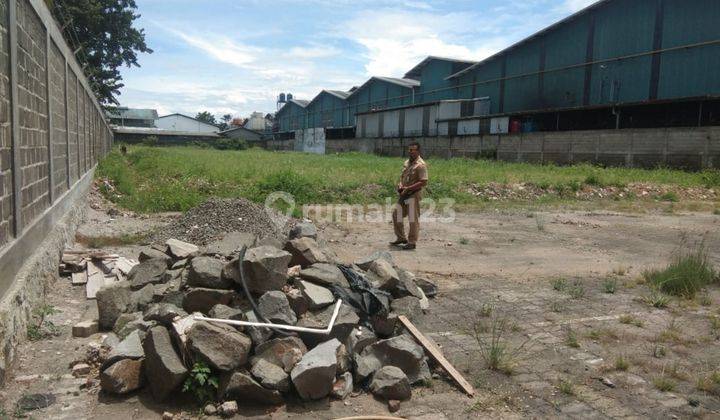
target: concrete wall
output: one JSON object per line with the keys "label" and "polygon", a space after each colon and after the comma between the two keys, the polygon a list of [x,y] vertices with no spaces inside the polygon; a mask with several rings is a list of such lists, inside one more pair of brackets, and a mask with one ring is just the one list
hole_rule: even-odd
{"label": "concrete wall", "polygon": [[[648,167],[664,166],[691,169],[720,168],[720,127],[694,128],[638,129],[522,133],[501,135],[481,135],[446,137],[370,138],[357,139],[325,140],[325,154],[355,151],[400,157],[406,153],[407,144],[415,141],[420,142],[424,155],[446,158],[457,157],[471,158],[492,157],[507,161],[518,162],[571,164],[583,162],[611,166]],[[266,147],[272,150],[291,150],[286,141],[267,142]]]}
{"label": "concrete wall", "polygon": [[110,150],[113,135],[104,120],[104,114],[91,92],[90,86],[43,0],[7,0],[0,2],[0,297],[0,382],[4,379],[5,371],[12,362],[14,345],[25,336],[30,309],[43,299],[48,280],[56,277],[59,255],[73,228],[77,206],[82,206],[82,197],[89,187],[96,161]]}

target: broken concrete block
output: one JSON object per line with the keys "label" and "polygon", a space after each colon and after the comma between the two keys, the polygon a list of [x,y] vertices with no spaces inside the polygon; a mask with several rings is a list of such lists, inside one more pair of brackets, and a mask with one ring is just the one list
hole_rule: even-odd
{"label": "broken concrete block", "polygon": [[356,369],[354,377],[356,381],[360,382],[371,376],[382,367],[387,366],[394,366],[400,368],[407,376],[411,384],[424,380],[430,379],[430,374],[426,359],[422,347],[416,343],[413,339],[405,335],[400,335],[389,339],[381,340],[365,348],[360,355],[355,358]]}
{"label": "broken concrete block", "polygon": [[88,375],[91,371],[91,366],[85,363],[77,363],[79,364],[75,364],[72,368],[72,374],[75,378],[80,377]]}
{"label": "broken concrete block", "polygon": [[349,288],[349,284],[343,274],[337,266],[333,264],[317,263],[300,271],[300,277],[303,279],[323,286],[336,285]]}
{"label": "broken concrete block", "polygon": [[188,286],[193,287],[201,287],[215,289],[231,289],[234,283],[232,279],[223,278],[222,273],[225,263],[215,258],[214,257],[194,257],[190,263],[188,275]]}
{"label": "broken concrete block", "polygon": [[304,268],[316,263],[328,263],[330,260],[326,254],[318,245],[315,240],[309,237],[301,237],[303,238],[292,239],[286,243],[284,249],[293,255],[289,265],[291,266],[299,265]]}
{"label": "broken concrete block", "polygon": [[279,391],[266,389],[254,380],[250,375],[243,372],[234,372],[222,375],[218,392],[219,399],[231,399],[256,403],[274,405],[283,402],[282,396]]}
{"label": "broken concrete block", "polygon": [[352,375],[350,372],[346,372],[339,376],[333,385],[331,393],[331,396],[337,399],[342,400],[346,398],[352,393],[353,389],[353,382]]}
{"label": "broken concrete block", "polygon": [[293,287],[289,288],[285,288],[284,291],[291,307],[295,313],[298,318],[309,310],[309,305],[307,301],[300,290],[296,288]]}
{"label": "broken concrete block", "polygon": [[147,284],[147,285],[140,289],[132,292],[131,297],[131,304],[132,308],[140,311],[144,311],[153,301],[155,296],[155,285],[151,284]]}
{"label": "broken concrete block", "polygon": [[263,359],[258,359],[253,365],[251,369],[252,375],[259,381],[262,386],[269,389],[285,392],[289,390],[290,382],[288,373],[280,367]]}
{"label": "broken concrete block", "polygon": [[300,362],[295,366],[291,372],[291,379],[297,391],[301,398],[306,400],[319,399],[326,396],[331,392],[337,371],[337,359],[336,352],[341,343],[336,339],[332,339],[317,346],[304,355]]}
{"label": "broken concrete block", "polygon": [[115,363],[103,370],[100,375],[100,386],[103,391],[113,394],[122,395],[136,390],[142,387],[144,381],[143,368],[143,360],[124,359]]}
{"label": "broken concrete block", "polygon": [[96,293],[96,300],[99,316],[99,324],[101,329],[108,330],[112,329],[118,317],[122,314],[131,310],[131,296],[130,283],[126,281],[121,281],[104,286]]}
{"label": "broken concrete block", "polygon": [[287,284],[287,267],[292,257],[290,253],[268,246],[260,246],[246,251],[242,264],[248,289],[252,292],[257,293],[262,293],[275,290],[280,290]]}
{"label": "broken concrete block", "polygon": [[154,321],[166,327],[171,327],[173,320],[179,317],[183,317],[188,316],[186,312],[175,305],[168,303],[161,302],[152,304],[145,311],[143,319],[146,321]]}
{"label": "broken concrete block", "polygon": [[288,299],[282,291],[270,291],[263,294],[258,301],[258,308],[261,314],[269,321],[275,323],[280,323],[290,325],[295,325],[297,322],[297,318],[289,303]]}
{"label": "broken concrete block", "polygon": [[165,272],[167,269],[167,263],[164,259],[155,258],[143,261],[133,267],[128,275],[128,280],[130,283],[132,290],[138,290],[149,284],[161,283]]}
{"label": "broken concrete block", "polygon": [[309,222],[302,222],[297,224],[291,229],[289,234],[289,238],[292,239],[307,237],[314,239],[317,239],[317,229],[313,223]]}
{"label": "broken concrete block", "polygon": [[246,364],[252,343],[250,338],[227,325],[218,325],[198,320],[187,332],[187,347],[189,351],[215,369],[222,371],[232,371]]}
{"label": "broken concrete block", "polygon": [[200,312],[207,314],[211,308],[218,304],[228,305],[236,294],[233,290],[198,288],[190,288],[185,294],[182,303],[183,308],[187,313]]}
{"label": "broken concrete block", "polygon": [[384,259],[380,258],[374,261],[370,264],[369,271],[371,281],[375,283],[381,290],[390,291],[396,288],[399,282],[399,275],[391,263]]}
{"label": "broken concrete block", "polygon": [[[265,327],[251,326],[246,326],[244,330],[251,338],[254,345],[257,346],[265,342],[271,338],[274,332],[270,329]],[[245,311],[245,316],[248,322],[260,322],[253,310]]]}
{"label": "broken concrete block", "polygon": [[142,342],[147,333],[137,330],[131,333],[118,344],[114,346],[104,361],[101,368],[103,370],[117,362],[124,359],[131,359],[136,360],[144,357],[144,352]]}
{"label": "broken concrete block", "polygon": [[170,255],[176,259],[181,259],[190,258],[195,256],[199,254],[199,249],[196,245],[174,239],[168,239],[165,244],[167,248],[166,254]]}
{"label": "broken concrete block", "polygon": [[153,259],[161,259],[165,261],[168,267],[172,262],[172,258],[164,252],[151,247],[143,247],[140,251],[138,259],[141,263],[148,260]]}
{"label": "broken concrete block", "polygon": [[332,304],[335,300],[335,298],[330,290],[326,288],[304,280],[295,281],[310,309],[315,310],[320,309]]}
{"label": "broken concrete block", "polygon": [[357,265],[360,269],[364,270],[368,270],[373,262],[379,259],[383,259],[387,261],[392,265],[393,261],[392,255],[387,251],[375,251],[374,253],[368,256],[355,261],[355,265]]}
{"label": "broken concrete block", "polygon": [[179,357],[175,352],[167,329],[161,326],[157,326],[149,330],[148,334],[143,343],[143,347],[145,355],[145,370],[153,395],[157,401],[162,401],[167,397],[179,386],[183,383],[188,374],[188,372]]}
{"label": "broken concrete block", "polygon": [[237,253],[242,247],[251,248],[255,246],[256,238],[252,233],[233,231],[235,232],[230,232],[220,239],[210,243],[205,248],[204,253],[210,255],[219,255],[229,257]]}
{"label": "broken concrete block", "polygon": [[302,340],[297,337],[290,336],[270,340],[256,346],[255,351],[255,355],[253,362],[257,360],[264,360],[282,368],[286,372],[290,372],[308,351]]}
{"label": "broken concrete block", "polygon": [[412,321],[418,320],[423,314],[419,299],[412,296],[407,296],[402,298],[396,299],[391,302],[391,308],[392,312],[398,315],[404,315]]}
{"label": "broken concrete block", "polygon": [[[335,323],[329,335],[327,336],[321,336],[316,334],[300,333],[302,339],[310,348],[318,343],[329,338],[336,338],[341,342],[345,342],[351,332],[358,324],[360,319],[352,307],[343,303],[340,309]],[[299,326],[313,328],[327,328],[328,325],[334,311],[334,304],[316,312],[308,312],[301,317],[297,324]]]}
{"label": "broken concrete block", "polygon": [[131,313],[124,313],[119,316],[115,323],[113,327],[113,332],[116,334],[125,327],[128,323],[142,319],[142,312],[133,312]]}
{"label": "broken concrete block", "polygon": [[76,324],[72,327],[72,336],[74,337],[83,338],[88,337],[99,332],[99,322],[96,320],[85,320],[87,321],[82,321]]}
{"label": "broken concrete block", "polygon": [[373,394],[387,400],[408,400],[411,396],[411,390],[409,380],[402,370],[394,366],[384,366],[374,374],[370,385],[370,389]]}

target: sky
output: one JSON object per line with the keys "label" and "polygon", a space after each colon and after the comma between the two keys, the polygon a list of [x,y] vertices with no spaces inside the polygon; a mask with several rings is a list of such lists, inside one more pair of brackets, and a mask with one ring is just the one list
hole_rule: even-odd
{"label": "sky", "polygon": [[428,55],[475,60],[481,60],[565,17],[593,3],[595,0],[324,0],[137,0],[139,17],[135,26],[145,29],[147,45],[155,51],[151,54],[140,54],[138,60],[141,67],[122,68],[124,86],[118,99],[123,106],[157,109],[160,115],[178,112],[190,115],[206,110],[216,115],[230,114],[244,118],[254,111],[275,112],[278,93],[290,92],[298,99],[311,99],[323,89],[347,90],[360,85],[371,76],[400,77]]}

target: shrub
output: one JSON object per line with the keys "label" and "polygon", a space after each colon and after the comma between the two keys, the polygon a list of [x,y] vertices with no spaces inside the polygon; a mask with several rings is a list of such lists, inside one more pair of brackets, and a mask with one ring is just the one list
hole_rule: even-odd
{"label": "shrub", "polygon": [[235,139],[223,138],[209,144],[216,149],[221,150],[244,150],[248,148],[246,141],[241,139]]}
{"label": "shrub", "polygon": [[185,381],[183,386],[182,391],[192,393],[193,395],[199,403],[205,403],[214,399],[219,385],[217,377],[213,375],[211,370],[204,362],[196,362],[193,366],[190,374]]}
{"label": "shrub", "polygon": [[141,142],[143,145],[153,147],[158,145],[159,144],[159,140],[157,136],[149,136],[144,139]]}
{"label": "shrub", "polygon": [[668,294],[690,298],[692,298],[707,285],[717,281],[717,274],[710,264],[704,245],[701,244],[694,249],[687,251],[679,250],[672,262],[664,269],[660,270],[650,270],[643,273],[649,282],[660,290]]}
{"label": "shrub", "polygon": [[720,187],[720,170],[707,170],[702,173],[702,179],[705,187],[709,188],[713,188]]}

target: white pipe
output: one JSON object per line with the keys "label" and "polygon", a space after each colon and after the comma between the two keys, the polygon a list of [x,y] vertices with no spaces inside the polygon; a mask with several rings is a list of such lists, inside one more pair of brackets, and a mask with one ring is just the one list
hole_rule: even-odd
{"label": "white pipe", "polygon": [[342,300],[338,299],[328,326],[323,329],[315,328],[301,327],[290,325],[269,323],[255,322],[234,320],[226,319],[210,318],[202,316],[195,316],[194,319],[204,321],[214,322],[240,326],[251,326],[273,328],[301,332],[326,335],[331,332],[339,313],[342,302]]}

